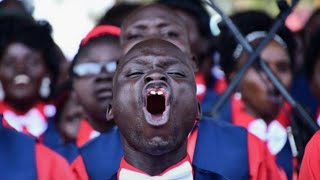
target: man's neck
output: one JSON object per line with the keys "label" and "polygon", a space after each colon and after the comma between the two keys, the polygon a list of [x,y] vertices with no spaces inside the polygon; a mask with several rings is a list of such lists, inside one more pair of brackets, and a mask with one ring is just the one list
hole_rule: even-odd
{"label": "man's neck", "polygon": [[131,165],[140,170],[152,176],[159,175],[171,166],[177,163],[185,158],[187,154],[187,143],[186,141],[183,145],[176,150],[173,151],[162,155],[157,156],[153,156],[145,153],[136,151],[135,149],[131,147],[126,143],[124,143],[124,157],[127,162]]}
{"label": "man's neck", "polygon": [[10,100],[6,100],[8,101],[5,101],[9,106],[20,113],[25,113],[29,111],[34,105],[35,107],[35,105],[37,101],[35,100],[29,100],[19,101],[19,103],[15,103],[18,101]]}

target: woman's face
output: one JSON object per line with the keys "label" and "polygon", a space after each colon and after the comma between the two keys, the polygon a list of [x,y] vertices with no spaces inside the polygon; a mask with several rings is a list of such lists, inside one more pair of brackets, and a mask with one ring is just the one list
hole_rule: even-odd
{"label": "woman's face", "polygon": [[[267,121],[273,120],[277,114],[283,103],[283,99],[280,93],[266,75],[262,69],[256,66],[252,66],[247,72],[243,78],[240,84],[240,91],[242,95],[243,100],[246,105],[247,111],[256,117],[265,119]],[[289,55],[286,48],[274,41],[271,41],[265,48],[261,53],[261,57],[269,66],[273,72],[288,90],[289,86],[290,87],[292,79],[292,70],[290,65],[291,63]],[[247,55],[242,54],[239,60],[238,69],[245,63],[247,59]]]}
{"label": "woman's face", "polygon": [[17,42],[9,45],[5,50],[3,55],[0,60],[0,79],[2,83],[5,94],[5,100],[9,102],[15,102],[19,101],[24,102],[29,101],[33,102],[40,98],[39,91],[40,86],[42,80],[48,73],[42,54],[38,51],[34,50],[23,44]]}
{"label": "woman's face", "polygon": [[[103,131],[109,126],[106,122],[106,114],[107,108],[112,99],[112,81],[114,73],[116,66],[116,62],[120,56],[120,45],[105,42],[91,45],[87,51],[87,52],[80,56],[76,65],[74,66],[73,71],[74,71],[78,68],[79,72],[83,72],[83,76],[76,75],[74,79],[74,87],[75,91],[84,110],[89,117],[88,121],[94,121],[93,124],[96,125],[95,129],[99,131]],[[93,73],[94,67],[98,67],[97,73]],[[111,66],[114,68],[113,70]]]}

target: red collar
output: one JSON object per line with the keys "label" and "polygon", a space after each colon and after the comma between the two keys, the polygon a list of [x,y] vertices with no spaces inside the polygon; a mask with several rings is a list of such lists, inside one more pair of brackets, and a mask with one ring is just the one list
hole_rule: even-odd
{"label": "red collar", "polygon": [[91,134],[94,130],[91,125],[90,125],[86,119],[82,119],[80,123],[79,131],[77,136],[76,143],[78,147],[82,147],[85,144],[90,140],[90,136]]}
{"label": "red collar", "polygon": [[244,103],[238,95],[239,94],[234,94],[236,95],[233,95],[231,100],[232,114],[232,120],[233,124],[239,125],[240,126],[245,127],[247,128],[249,124],[257,118],[247,112],[246,112]]}
{"label": "red collar", "polygon": [[[258,118],[246,112],[244,103],[241,99],[236,93],[235,95],[233,95],[231,100],[232,114],[232,123],[247,128],[250,123]],[[292,110],[292,109],[289,103],[285,102],[282,108],[279,112],[275,119],[279,122],[282,126],[287,127],[290,125],[290,118]]]}

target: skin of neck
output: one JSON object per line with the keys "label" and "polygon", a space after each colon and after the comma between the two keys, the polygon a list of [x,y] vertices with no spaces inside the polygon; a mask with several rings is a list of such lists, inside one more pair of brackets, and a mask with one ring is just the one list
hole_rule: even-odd
{"label": "skin of neck", "polygon": [[18,104],[17,101],[15,101],[5,100],[6,103],[13,108],[18,111],[24,113],[28,112],[31,108],[33,108],[37,102],[38,101],[34,100],[20,101]]}
{"label": "skin of neck", "polygon": [[261,114],[255,111],[251,108],[250,109],[250,104],[249,106],[246,102],[245,105],[246,103],[245,108],[246,112],[247,112],[253,116],[259,118],[263,119],[268,125],[273,119],[274,121],[275,116],[274,115],[262,114],[261,112]]}
{"label": "skin of neck", "polygon": [[91,116],[87,116],[88,121],[90,125],[91,125],[93,129],[97,131],[103,133],[101,132],[105,132],[107,131],[114,126],[114,121],[110,120],[106,120],[105,116],[104,118],[94,118]]}
{"label": "skin of neck", "polygon": [[152,176],[155,176],[160,174],[166,170],[168,168],[173,165],[177,163],[186,157],[187,153],[187,143],[186,139],[185,141],[182,146],[181,146],[175,150],[164,154],[163,155],[155,156],[141,152],[138,151],[129,145],[126,140],[122,137],[123,146],[124,152],[124,157],[127,162],[131,165],[140,170]]}

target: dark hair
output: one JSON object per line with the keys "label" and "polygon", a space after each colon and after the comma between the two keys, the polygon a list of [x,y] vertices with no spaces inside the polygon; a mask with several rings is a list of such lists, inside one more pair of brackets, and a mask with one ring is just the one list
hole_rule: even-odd
{"label": "dark hair", "polygon": [[134,10],[141,6],[140,4],[136,3],[135,3],[122,2],[115,5],[104,14],[98,22],[97,24],[100,25],[108,24],[109,25],[114,25],[120,27],[125,17],[129,14]]}
{"label": "dark hair", "polygon": [[[239,12],[231,16],[231,18],[241,33],[245,36],[250,33],[256,31],[269,31],[269,30],[273,24],[274,20],[270,16],[265,13],[260,11],[256,11],[252,10],[252,11]],[[226,25],[222,21],[219,26],[222,32],[218,38],[217,47],[221,55],[221,59],[220,64],[227,77],[235,70],[237,61],[233,58],[233,53],[238,43]],[[290,57],[292,69],[293,71],[294,59],[293,54],[295,46],[295,43],[293,35],[287,28],[283,26],[277,33],[285,42],[288,48],[288,52]]]}
{"label": "dark hair", "polygon": [[0,13],[1,15],[6,14],[15,14],[28,15],[32,14],[32,9],[28,8],[28,3],[25,2],[20,0],[3,0],[1,1],[0,2]]}
{"label": "dark hair", "polygon": [[159,0],[158,3],[165,5],[174,9],[182,11],[190,15],[196,19],[197,20],[196,22],[201,34],[205,37],[209,37],[211,36],[210,23],[210,17],[208,13],[203,6],[200,0]]}
{"label": "dark hair", "polygon": [[6,48],[11,44],[17,42],[21,43],[31,48],[41,52],[43,56],[45,63],[46,67],[51,74],[51,81],[52,79],[51,88],[51,92],[52,92],[59,75],[60,63],[60,59],[58,55],[58,47],[54,42],[51,36],[52,29],[50,24],[46,21],[36,21],[30,17],[26,16],[4,15],[0,17],[0,58],[4,55]]}
{"label": "dark hair", "polygon": [[306,52],[305,57],[305,61],[306,75],[308,80],[311,80],[315,70],[315,65],[320,59],[320,26],[317,31],[313,35],[310,39],[309,44],[307,44]]}
{"label": "dark hair", "polygon": [[95,37],[88,39],[90,40],[86,43],[81,45],[80,46],[77,53],[74,58],[69,68],[69,74],[71,78],[74,77],[73,69],[74,67],[78,62],[79,58],[86,54],[87,54],[88,50],[90,50],[92,46],[97,45],[95,44],[110,42],[120,46],[119,37],[120,36],[106,34],[106,35],[95,36]]}

